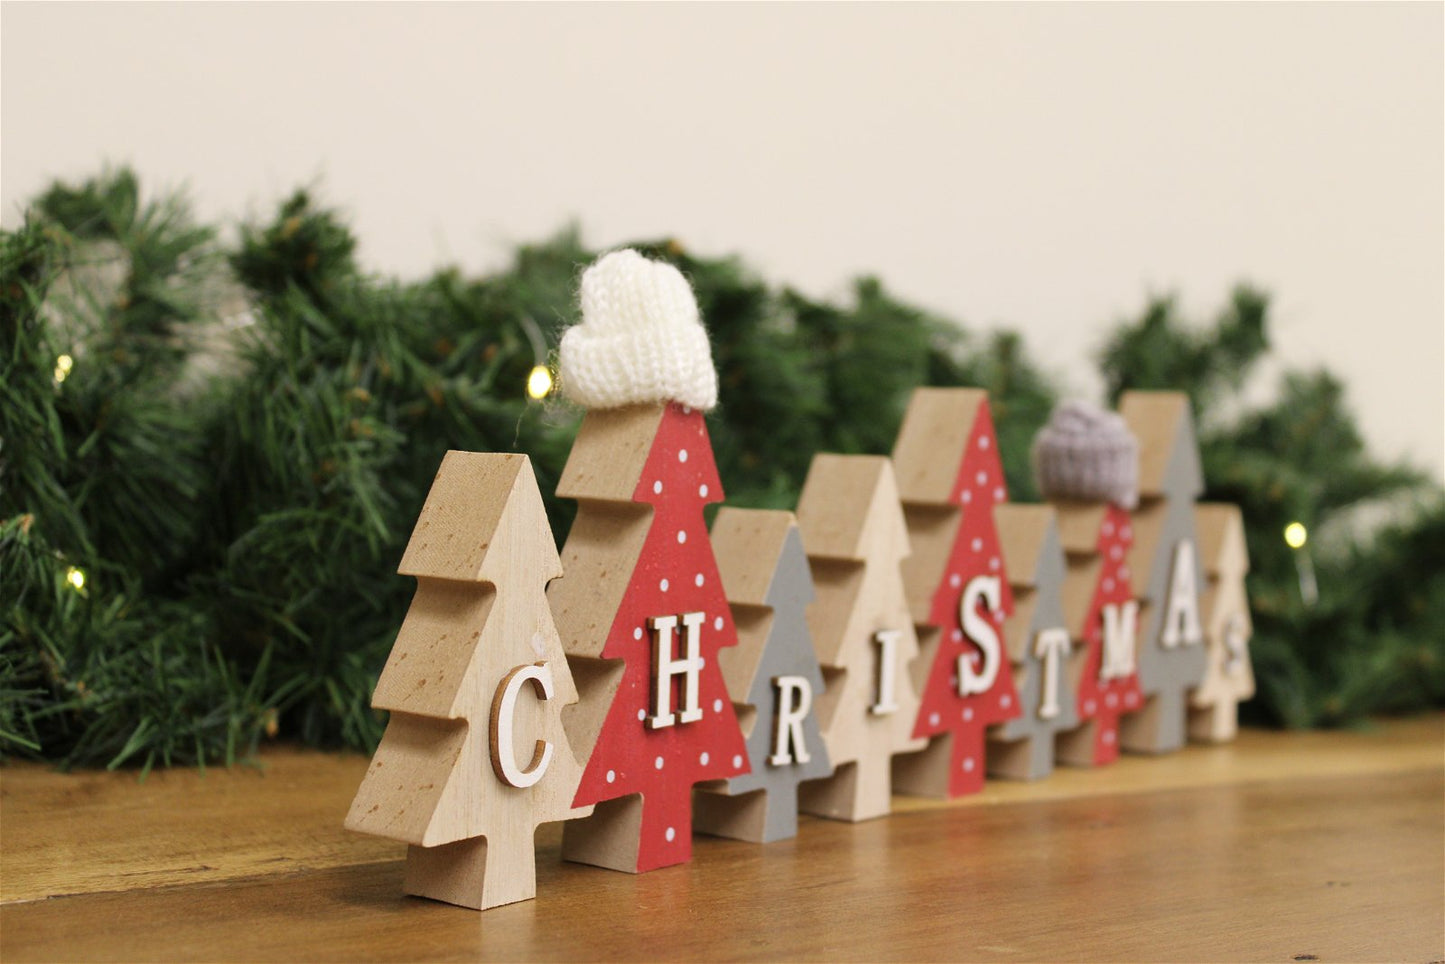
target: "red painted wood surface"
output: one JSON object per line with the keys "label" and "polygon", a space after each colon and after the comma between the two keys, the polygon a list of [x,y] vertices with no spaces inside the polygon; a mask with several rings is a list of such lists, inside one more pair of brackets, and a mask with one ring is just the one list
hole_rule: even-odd
{"label": "red painted wood surface", "polygon": [[1103,642],[1103,610],[1106,605],[1122,605],[1135,598],[1127,560],[1133,537],[1130,515],[1127,510],[1110,505],[1100,525],[1097,547],[1102,564],[1084,624],[1075,637],[1082,637],[1087,648],[1084,669],[1078,693],[1078,711],[1080,719],[1096,719],[1094,754],[1094,765],[1105,765],[1117,759],[1119,754],[1119,720],[1122,715],[1138,711],[1144,705],[1137,670],[1128,676],[1104,681],[1099,679]]}
{"label": "red painted wood surface", "polygon": [[[574,804],[580,806],[640,793],[644,803],[636,870],[645,871],[688,861],[691,856],[691,800],[693,783],[750,772],[746,749],[717,658],[720,647],[737,645],[736,632],[713,554],[703,514],[704,505],[722,500],[723,493],[702,413],[671,403],[663,415],[633,500],[654,507],[651,527],[603,651],[603,658],[625,660],[625,672],[580,783]],[[705,662],[700,679],[701,720],[654,729],[646,722],[652,711],[654,633],[648,623],[650,618],[702,611],[701,652]],[[685,635],[680,622],[673,634],[673,658],[682,658]],[[673,678],[672,708],[676,714],[684,703],[680,676]]]}
{"label": "red painted wood surface", "polygon": [[[961,507],[960,523],[940,582],[934,592],[929,622],[941,629],[940,641],[922,698],[914,735],[931,737],[948,731],[953,734],[949,781],[950,798],[982,790],[985,777],[985,731],[988,726],[1018,717],[1020,708],[1003,634],[1003,622],[1013,611],[1013,600],[993,513],[994,506],[1007,500],[1007,491],[989,407],[986,401],[979,406],[950,500]],[[971,660],[976,671],[982,667],[982,653],[964,631],[960,602],[971,580],[980,576],[996,577],[1000,583],[999,606],[991,612],[980,603],[977,613],[994,625],[999,640],[998,673],[991,686],[983,693],[959,696],[957,665],[960,656]]]}

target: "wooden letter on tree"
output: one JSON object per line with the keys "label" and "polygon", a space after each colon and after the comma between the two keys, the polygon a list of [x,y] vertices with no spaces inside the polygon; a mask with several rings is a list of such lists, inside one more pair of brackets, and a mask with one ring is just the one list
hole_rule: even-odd
{"label": "wooden letter on tree", "polygon": [[1128,565],[1128,551],[1135,534],[1128,511],[1112,503],[1056,502],[1060,538],[1066,554],[1068,568],[1063,591],[1064,618],[1083,656],[1071,676],[1082,726],[1057,737],[1057,761],[1078,766],[1105,765],[1117,759],[1120,749],[1120,720],[1140,711],[1144,703],[1137,670],[1137,608]]}
{"label": "wooden letter on tree", "polygon": [[1205,680],[1190,698],[1189,737],[1198,742],[1228,742],[1236,737],[1238,703],[1252,696],[1255,688],[1248,646],[1252,630],[1245,579],[1249,566],[1245,535],[1240,510],[1236,505],[1209,503],[1196,506],[1196,529],[1205,570],[1205,588],[1201,603],[1208,658]]}
{"label": "wooden letter on tree", "polygon": [[695,827],[701,832],[765,843],[797,835],[798,782],[827,776],[833,772],[813,708],[825,690],[807,623],[807,607],[814,597],[812,580],[799,529],[791,512],[722,508],[713,524],[712,542],[737,629],[740,645],[721,654],[724,675],[745,733],[752,773],[722,783],[701,785],[695,799]]}
{"label": "wooden letter on tree", "polygon": [[1053,508],[1045,505],[1003,504],[994,513],[1013,590],[1014,613],[1005,623],[1004,630],[1022,715],[995,728],[989,734],[988,773],[1015,779],[1037,780],[1048,776],[1054,768],[1056,734],[1080,726],[1076,705],[1077,681],[1084,656],[1083,649],[1074,650],[1062,607],[1066,566]]}
{"label": "wooden letter on tree", "polygon": [[808,609],[808,622],[826,686],[815,706],[829,757],[836,769],[833,776],[801,785],[800,810],[820,816],[855,821],[886,815],[891,808],[891,760],[894,753],[923,748],[925,741],[911,736],[918,704],[910,667],[919,653],[899,566],[910,550],[891,462],[882,457],[821,454],[814,457],[801,495],[797,516],[804,546],[812,566],[816,599]]}
{"label": "wooden letter on tree", "polygon": [[418,577],[418,589],[376,688],[372,705],[391,712],[389,723],[346,819],[347,828],[409,842],[404,887],[409,893],[480,909],[535,897],[533,836],[537,824],[585,815],[591,808],[572,809],[572,799],[582,772],[561,725],[561,707],[578,699],[545,596],[546,584],[562,573],[529,459],[523,455],[450,452],[442,462],[403,558],[399,572]]}
{"label": "wooden letter on tree", "polygon": [[1003,642],[1003,624],[1015,607],[993,509],[1008,499],[986,392],[974,388],[919,388],[913,393],[893,454],[913,553],[902,565],[922,657],[913,666],[914,684],[922,697],[912,736],[932,740],[922,752],[894,759],[893,787],[907,793],[953,797],[982,790],[985,774],[986,728],[1021,715],[1010,660]]}
{"label": "wooden letter on tree", "polygon": [[561,556],[566,575],[549,589],[549,597],[582,697],[569,725],[577,746],[589,753],[575,805],[597,804],[593,815],[564,828],[563,857],[631,873],[686,862],[691,857],[692,787],[698,781],[735,777],[749,772],[746,749],[719,664],[719,650],[736,645],[737,637],[704,522],[703,507],[723,497],[702,413],[673,402],[588,411],[557,489],[560,496],[579,500],[579,512]]}
{"label": "wooden letter on tree", "polygon": [[1129,751],[1156,753],[1178,750],[1186,739],[1186,697],[1204,678],[1207,658],[1199,612],[1202,583],[1195,537],[1194,508],[1204,485],[1187,395],[1169,392],[1125,392],[1118,411],[1139,441],[1139,505],[1134,514],[1134,545],[1128,559],[1139,595],[1139,677],[1147,701],[1143,711],[1128,718],[1121,732],[1121,744]]}

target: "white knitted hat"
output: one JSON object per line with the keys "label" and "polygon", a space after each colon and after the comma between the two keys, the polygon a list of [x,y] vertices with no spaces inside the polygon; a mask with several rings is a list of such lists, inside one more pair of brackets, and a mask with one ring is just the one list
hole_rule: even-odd
{"label": "white knitted hat", "polygon": [[1055,408],[1048,424],[1035,436],[1032,452],[1035,480],[1042,495],[1047,499],[1074,499],[1088,501],[1109,501],[1129,510],[1136,506],[1138,495],[1138,444],[1122,417],[1085,402],[1068,401]]}
{"label": "white knitted hat", "polygon": [[676,401],[705,412],[717,403],[717,379],[706,334],[692,289],[681,273],[671,264],[648,260],[632,249],[606,253],[584,272],[580,286],[582,321],[565,332],[561,341],[559,366],[561,389],[568,399],[587,408],[605,409],[646,402]]}

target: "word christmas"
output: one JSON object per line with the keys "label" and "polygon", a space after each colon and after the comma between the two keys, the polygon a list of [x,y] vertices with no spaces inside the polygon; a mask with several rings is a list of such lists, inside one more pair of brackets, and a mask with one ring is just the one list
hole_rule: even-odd
{"label": "word christmas", "polygon": [[406,892],[479,909],[535,897],[534,828],[563,820],[563,858],[636,874],[690,860],[693,831],[763,843],[797,835],[799,812],[855,822],[889,814],[893,792],[952,797],[980,791],[987,775],[1039,780],[1059,765],[1106,766],[1123,751],[1155,753],[1234,737],[1237,703],[1251,694],[1245,536],[1235,507],[1195,504],[1204,487],[1187,401],[1176,393],[1125,393],[1118,415],[1073,402],[1058,408],[1032,448],[1043,505],[1010,504],[986,392],[973,388],[920,388],[913,396],[891,457],[816,454],[794,513],[722,507],[709,533],[703,508],[724,499],[704,416],[717,402],[716,375],[692,290],[676,268],[624,250],[603,256],[581,278],[582,321],[562,338],[561,390],[586,411],[557,493],[578,502],[578,516],[559,556],[525,455],[447,453],[399,567],[418,589],[372,699],[391,719],[345,822],[349,828],[408,842]]}

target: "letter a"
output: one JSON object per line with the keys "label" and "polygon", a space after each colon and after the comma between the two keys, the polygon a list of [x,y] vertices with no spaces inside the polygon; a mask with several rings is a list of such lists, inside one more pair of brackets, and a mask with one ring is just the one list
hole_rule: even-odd
{"label": "letter a", "polygon": [[1195,554],[1191,540],[1185,539],[1175,544],[1167,606],[1160,644],[1167,648],[1201,643],[1203,638],[1198,609],[1199,602],[1195,574]]}

